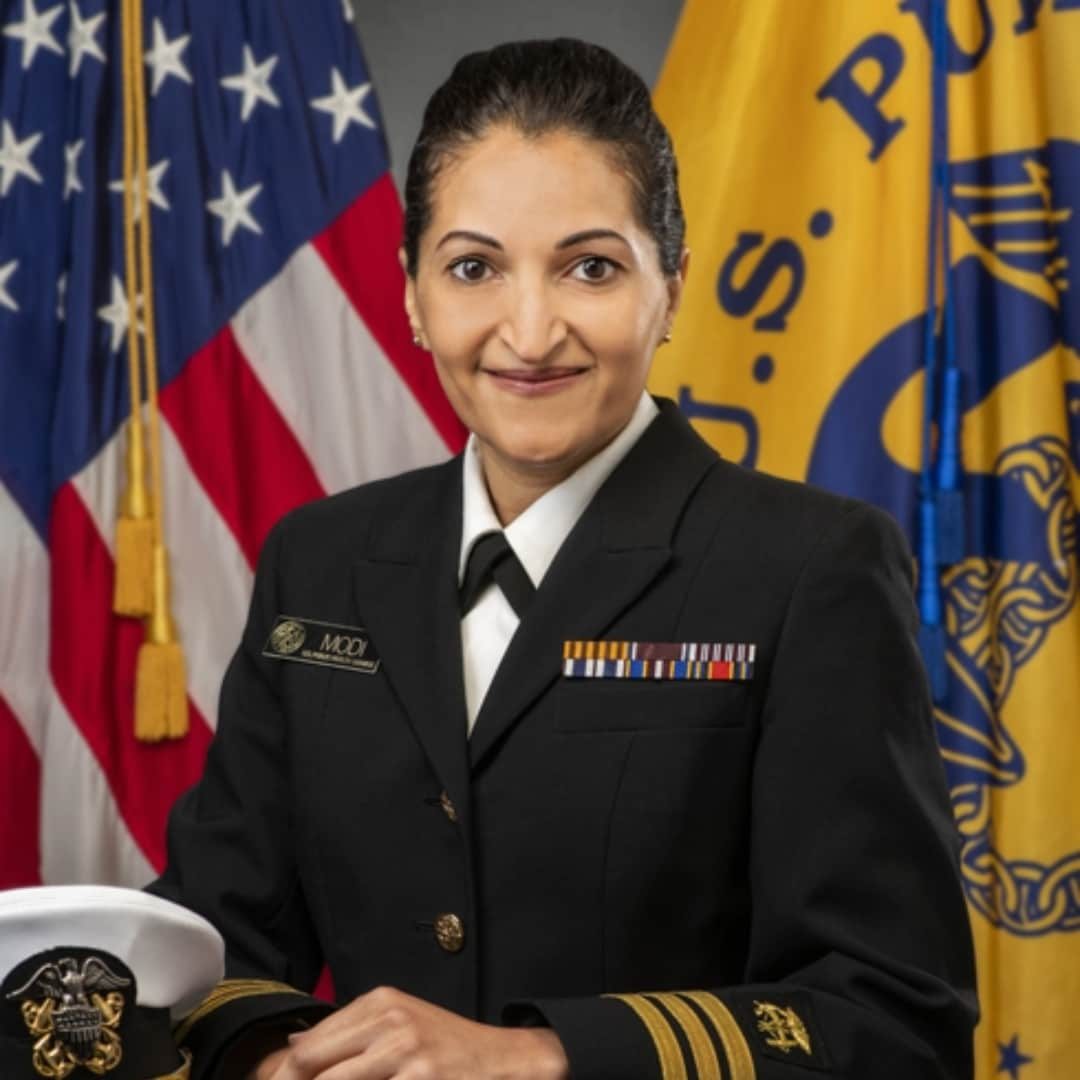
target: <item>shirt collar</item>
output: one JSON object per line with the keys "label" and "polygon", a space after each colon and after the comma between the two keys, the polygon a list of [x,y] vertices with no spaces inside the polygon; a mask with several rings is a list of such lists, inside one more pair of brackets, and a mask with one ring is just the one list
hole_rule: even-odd
{"label": "shirt collar", "polygon": [[[644,391],[629,422],[609,444],[582,465],[566,479],[545,493],[503,530],[507,539],[535,586],[539,585],[559,549],[599,488],[642,435],[659,411],[649,394]],[[503,529],[491,503],[484,478],[475,435],[470,434],[463,457],[463,524],[459,566],[459,583],[463,580],[469,553],[476,540],[486,533]]]}

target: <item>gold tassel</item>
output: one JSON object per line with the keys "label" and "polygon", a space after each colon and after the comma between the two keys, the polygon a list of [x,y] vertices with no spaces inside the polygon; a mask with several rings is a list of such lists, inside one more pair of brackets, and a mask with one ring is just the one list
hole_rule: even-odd
{"label": "gold tassel", "polygon": [[113,611],[120,616],[145,617],[151,613],[153,602],[153,562],[154,526],[146,479],[144,435],[141,413],[142,393],[139,363],[136,244],[134,213],[136,156],[134,87],[131,69],[139,70],[140,60],[133,52],[134,34],[129,13],[122,17],[124,142],[123,147],[123,214],[125,253],[125,281],[129,312],[127,335],[131,416],[127,427],[125,491],[120,503],[116,529]]}
{"label": "gold tassel", "polygon": [[126,489],[121,500],[116,526],[115,571],[113,610],[117,615],[132,617],[145,617],[151,613],[153,606],[153,556],[154,534],[149,495],[146,488],[141,423],[136,423],[134,414],[128,424],[127,447]]}
{"label": "gold tassel", "polygon": [[170,611],[167,554],[163,545],[155,544],[153,551],[153,609],[145,625],[146,636],[138,654],[136,671],[135,716],[135,733],[138,740],[151,742],[184,737],[188,731],[188,715],[184,656]]}
{"label": "gold tassel", "polygon": [[[125,176],[131,180],[125,184],[125,241],[128,264],[129,341],[132,354],[138,354],[137,296],[141,285],[145,322],[144,365],[152,497],[147,508],[152,531],[151,604],[145,623],[145,638],[137,656],[135,696],[135,735],[141,741],[183,738],[189,727],[184,656],[171,614],[167,551],[164,539],[164,500],[155,327],[151,231],[152,208],[148,196],[148,139],[145,94],[145,75],[139,49],[144,23],[141,0],[124,0],[125,104]],[[136,187],[139,192],[140,220],[136,230],[132,204]],[[132,382],[138,383],[138,365],[134,365]],[[133,425],[141,423],[136,410],[132,412]]]}

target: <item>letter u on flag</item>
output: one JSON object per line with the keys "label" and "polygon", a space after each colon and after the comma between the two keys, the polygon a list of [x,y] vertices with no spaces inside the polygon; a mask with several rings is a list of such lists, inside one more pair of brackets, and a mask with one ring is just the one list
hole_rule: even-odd
{"label": "letter u on flag", "polygon": [[1080,700],[1080,623],[1077,507],[1080,502],[1080,84],[1080,0],[905,0],[901,2],[688,0],[658,88],[658,108],[676,140],[693,265],[673,344],[658,355],[651,388],[675,397],[696,426],[730,459],[874,502],[892,513],[906,529],[918,562],[921,640],[934,690],[938,733],[962,844],[962,870],[978,948],[982,1020],[976,1037],[978,1077],[1060,1078],[1075,1075],[1080,1053],[1074,1022],[1080,999]]}

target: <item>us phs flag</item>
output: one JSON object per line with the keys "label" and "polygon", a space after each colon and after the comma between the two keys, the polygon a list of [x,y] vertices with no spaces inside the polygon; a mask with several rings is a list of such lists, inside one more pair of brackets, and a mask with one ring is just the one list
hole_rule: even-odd
{"label": "us phs flag", "polygon": [[660,354],[653,387],[672,396],[729,458],[876,502],[903,523],[917,557],[923,646],[935,692],[937,728],[962,842],[962,869],[978,947],[982,1021],[977,1036],[978,1076],[1060,1080],[1080,1074],[1080,833],[1080,607],[1077,603],[1080,471],[1080,0],[823,0],[819,2],[689,0],[659,86],[658,103],[679,150],[694,267],[674,344]]}
{"label": "us phs flag", "polygon": [[[162,0],[0,0],[0,885],[87,880],[141,884],[162,864],[165,814],[178,793],[197,779],[214,724],[219,683],[242,627],[256,553],[272,521],[297,503],[374,477],[443,458],[463,441],[457,423],[437,388],[429,359],[413,348],[402,308],[403,280],[396,261],[401,211],[387,170],[379,111],[343,0],[169,3]],[[136,382],[142,400],[155,373],[161,394],[157,491],[152,446],[145,463],[152,506],[164,506],[163,534],[173,578],[171,612],[186,654],[188,735],[151,744],[132,734],[136,656],[144,636],[143,620],[112,615],[117,513],[127,476],[126,423],[131,408],[129,346],[146,359],[155,328],[156,364]]]}

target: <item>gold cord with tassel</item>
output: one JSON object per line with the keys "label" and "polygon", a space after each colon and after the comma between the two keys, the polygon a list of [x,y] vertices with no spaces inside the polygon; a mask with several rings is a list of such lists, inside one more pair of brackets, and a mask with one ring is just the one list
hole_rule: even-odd
{"label": "gold cord with tassel", "polygon": [[146,635],[138,653],[136,672],[135,732],[138,739],[150,741],[186,736],[189,724],[184,656],[171,612],[168,556],[164,538],[164,498],[151,247],[151,216],[148,195],[148,146],[144,73],[139,52],[143,25],[142,0],[125,0],[124,12],[131,25],[129,40],[129,76],[133,90],[135,149],[140,206],[138,266],[144,304],[145,333],[144,340],[146,396],[153,498],[150,505],[153,543],[152,568],[152,607],[145,624]]}
{"label": "gold cord with tassel", "polygon": [[133,46],[134,32],[128,19],[122,19],[123,156],[123,201],[125,260],[125,285],[128,308],[127,344],[131,409],[127,427],[125,455],[125,488],[121,498],[116,526],[115,571],[113,611],[122,616],[143,617],[151,614],[153,599],[152,585],[153,529],[145,466],[145,438],[141,412],[142,400],[138,344],[137,300],[135,256],[136,249],[134,211],[135,188],[134,103],[134,80],[128,74],[135,68],[130,55],[137,52],[137,43]]}
{"label": "gold cord with tassel", "polygon": [[146,621],[146,636],[138,652],[136,672],[135,729],[136,737],[144,741],[156,741],[166,738],[178,738],[187,734],[189,724],[186,691],[186,672],[183,652],[170,611],[168,561],[164,544],[158,543],[153,548],[153,576],[154,610]]}

